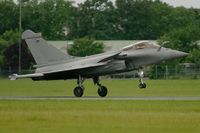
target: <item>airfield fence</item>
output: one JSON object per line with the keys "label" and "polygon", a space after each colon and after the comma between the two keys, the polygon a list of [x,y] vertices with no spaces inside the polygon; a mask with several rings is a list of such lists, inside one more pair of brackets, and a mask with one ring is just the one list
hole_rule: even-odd
{"label": "airfield fence", "polygon": [[[177,66],[159,65],[154,65],[154,67],[149,67],[145,69],[144,68],[145,73],[145,77],[152,79],[200,79],[200,67],[192,66],[188,67],[177,65]],[[132,71],[134,72],[129,72],[121,74],[117,74],[110,76],[113,78],[138,78],[138,76],[137,71]]]}
{"label": "airfield fence", "polygon": [[[173,66],[163,66],[155,65],[152,70],[152,67],[149,67],[144,70],[145,72],[145,76],[146,78],[155,79],[200,79],[200,67],[191,67]],[[133,71],[124,73],[116,74],[109,76],[104,76],[104,78],[138,78],[138,76],[137,71]],[[18,73],[18,70],[8,69],[4,69],[0,68],[0,78],[8,78],[8,76],[14,73]],[[21,70],[21,74],[35,73],[34,72],[34,70]]]}
{"label": "airfield fence", "polygon": [[200,79],[200,67],[194,66],[186,67],[188,66],[169,66],[165,65],[163,68],[163,65],[161,70],[160,67],[160,66],[155,65],[154,70],[154,72],[150,74],[149,73],[149,77],[151,76],[152,79],[179,79],[183,78],[194,79]]}

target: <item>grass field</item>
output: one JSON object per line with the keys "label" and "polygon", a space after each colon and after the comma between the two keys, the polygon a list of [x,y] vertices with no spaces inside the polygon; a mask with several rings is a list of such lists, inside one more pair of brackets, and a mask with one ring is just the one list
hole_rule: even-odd
{"label": "grass field", "polygon": [[[131,80],[102,80],[102,84],[106,86],[107,86],[109,93],[108,91],[108,96],[181,96],[200,96],[200,80],[146,80],[147,86],[148,84],[147,89],[142,90],[138,88],[138,80],[134,80],[130,79]],[[73,96],[73,90],[76,85],[76,80],[58,81],[43,81],[21,80],[11,81],[3,79],[5,80],[0,80],[0,96]],[[97,86],[94,86],[93,82],[90,80],[86,80],[84,83],[85,89],[84,96],[98,96],[97,91]]]}
{"label": "grass field", "polygon": [[0,132],[3,133],[72,133],[115,133],[184,133],[199,133],[200,129],[200,101],[69,101],[46,101],[0,101]]}
{"label": "grass field", "polygon": [[[124,101],[116,100],[118,101],[108,100],[59,100],[0,100],[0,133],[69,133],[86,133],[90,132],[99,133],[133,133],[131,132],[140,133],[199,133],[200,129],[200,101],[134,101],[128,100]],[[109,96],[169,96],[183,97],[192,96],[199,97],[200,95],[200,80],[147,80],[148,88],[149,89],[141,90],[137,88],[138,80],[102,80],[102,84],[106,85],[109,89]],[[65,96],[63,95],[72,96],[73,89],[76,85],[76,81],[50,81],[34,82],[30,80],[23,80],[11,81],[3,79],[5,80],[0,80],[0,96]],[[85,81],[85,96],[96,96],[97,87],[90,81]]]}

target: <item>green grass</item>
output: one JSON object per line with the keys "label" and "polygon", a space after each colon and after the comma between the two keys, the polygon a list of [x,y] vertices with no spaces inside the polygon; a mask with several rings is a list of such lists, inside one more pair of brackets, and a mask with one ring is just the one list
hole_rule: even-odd
{"label": "green grass", "polygon": [[[147,86],[148,84],[147,89],[142,90],[137,88],[138,84],[138,80],[134,80],[131,79],[127,80],[102,80],[102,84],[106,86],[107,86],[108,90],[109,91],[108,96],[181,96],[200,96],[200,80],[146,80]],[[76,85],[76,81],[74,80],[60,81],[41,81],[23,80],[19,80],[13,81],[7,80],[3,79],[5,80],[0,80],[0,96],[73,96],[73,90]],[[84,83],[85,89],[84,96],[97,96],[97,86],[94,86],[94,85],[91,80],[86,80]]]}
{"label": "green grass", "polygon": [[75,101],[71,100],[67,101],[53,101],[49,100],[43,101],[8,101],[0,100],[0,132],[3,133],[67,133],[65,132],[74,133],[86,133],[90,132],[101,133],[133,133],[131,132],[140,133],[199,133],[200,129],[200,101],[86,101]]}
{"label": "green grass", "polygon": [[[69,133],[86,133],[90,132],[101,133],[167,133],[199,133],[200,129],[200,101],[134,101],[128,100],[124,101],[116,100],[118,101],[106,100],[95,101],[85,100],[0,100],[0,133]],[[174,96],[178,97],[187,96],[193,97],[191,96],[200,97],[200,80],[147,80],[148,88],[144,90],[141,90],[137,88],[138,80],[102,80],[102,84],[107,86],[109,90],[109,96]],[[0,80],[0,96],[73,96],[73,89],[76,85],[76,80],[62,81],[44,81],[36,82],[29,80],[23,80],[11,81],[3,79],[5,80]],[[97,96],[97,88],[89,79],[84,83],[85,89],[86,87],[84,96]]]}

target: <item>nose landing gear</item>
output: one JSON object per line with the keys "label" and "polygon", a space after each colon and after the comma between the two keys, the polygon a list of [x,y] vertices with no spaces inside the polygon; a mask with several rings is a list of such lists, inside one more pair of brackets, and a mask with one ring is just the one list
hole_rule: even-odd
{"label": "nose landing gear", "polygon": [[141,67],[138,71],[139,81],[139,85],[137,86],[141,89],[142,89],[146,88],[146,84],[144,82],[144,78],[143,80],[144,76],[144,72],[142,68]]}

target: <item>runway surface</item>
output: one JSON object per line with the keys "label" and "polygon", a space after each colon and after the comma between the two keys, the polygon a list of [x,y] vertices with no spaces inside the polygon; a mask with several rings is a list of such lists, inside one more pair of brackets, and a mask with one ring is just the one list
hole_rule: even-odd
{"label": "runway surface", "polygon": [[156,100],[165,101],[171,100],[178,101],[200,101],[200,97],[145,97],[127,96],[109,96],[104,98],[92,96],[87,96],[79,98],[72,96],[0,96],[0,100],[147,100],[152,101]]}

